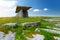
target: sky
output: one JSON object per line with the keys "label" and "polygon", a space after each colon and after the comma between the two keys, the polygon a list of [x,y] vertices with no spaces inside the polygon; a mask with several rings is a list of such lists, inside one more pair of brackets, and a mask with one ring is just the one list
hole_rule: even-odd
{"label": "sky", "polygon": [[0,17],[6,17],[15,16],[17,14],[15,13],[16,7],[17,5],[22,6],[31,6],[32,8],[28,10],[29,17],[30,16],[60,16],[60,0],[0,0]]}

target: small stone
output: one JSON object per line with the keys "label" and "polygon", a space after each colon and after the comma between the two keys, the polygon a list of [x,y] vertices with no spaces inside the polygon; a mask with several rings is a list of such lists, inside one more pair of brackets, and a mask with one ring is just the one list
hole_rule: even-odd
{"label": "small stone", "polygon": [[36,28],[35,30],[36,32],[40,32],[40,28]]}

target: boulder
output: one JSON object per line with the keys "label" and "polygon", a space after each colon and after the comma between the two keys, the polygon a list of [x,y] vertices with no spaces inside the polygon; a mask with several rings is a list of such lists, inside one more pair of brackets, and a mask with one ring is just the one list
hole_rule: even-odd
{"label": "boulder", "polygon": [[4,27],[8,26],[11,27],[17,27],[19,25],[16,23],[7,23],[2,25]]}
{"label": "boulder", "polygon": [[25,22],[27,23],[22,23],[22,26],[28,27],[32,26],[30,27],[37,26],[41,23],[39,22]]}

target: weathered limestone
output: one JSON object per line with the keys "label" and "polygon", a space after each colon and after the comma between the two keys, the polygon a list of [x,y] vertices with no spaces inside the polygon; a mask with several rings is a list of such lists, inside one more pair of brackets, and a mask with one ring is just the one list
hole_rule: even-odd
{"label": "weathered limestone", "polygon": [[3,33],[5,32],[0,32],[0,40],[15,40],[15,33],[16,35],[15,31],[14,33],[10,31],[9,32],[8,34]]}
{"label": "weathered limestone", "polygon": [[7,23],[2,25],[4,27],[8,26],[11,27],[17,27],[19,25],[16,23]]}
{"label": "weathered limestone", "polygon": [[26,37],[27,40],[44,40],[45,37],[44,36],[39,34],[35,34],[35,36],[33,33],[33,38]]}
{"label": "weathered limestone", "polygon": [[48,18],[44,19],[43,20],[51,22],[54,21],[60,21],[60,18],[51,18],[47,19]]}
{"label": "weathered limestone", "polygon": [[39,22],[25,22],[27,23],[22,23],[22,26],[27,27],[32,27],[37,26],[41,23]]}
{"label": "weathered limestone", "polygon": [[57,23],[57,24],[54,25],[60,27],[60,24]]}
{"label": "weathered limestone", "polygon": [[40,28],[36,28],[35,30],[36,32],[40,32]]}
{"label": "weathered limestone", "polygon": [[60,37],[58,37],[54,36],[54,39],[56,40],[60,40]]}
{"label": "weathered limestone", "polygon": [[54,30],[50,29],[47,29],[41,28],[39,29],[42,30],[52,33],[60,34],[60,31],[56,30],[52,29]]}

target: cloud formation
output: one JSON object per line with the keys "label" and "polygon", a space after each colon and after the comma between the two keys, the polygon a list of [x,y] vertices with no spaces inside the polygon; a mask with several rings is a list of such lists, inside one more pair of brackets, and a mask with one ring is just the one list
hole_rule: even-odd
{"label": "cloud formation", "polygon": [[48,11],[48,8],[45,8],[42,10],[47,11]]}
{"label": "cloud formation", "polygon": [[9,0],[0,0],[0,17],[14,16],[15,14],[15,10],[17,1],[15,0],[7,1]]}
{"label": "cloud formation", "polygon": [[34,9],[33,12],[38,12],[42,10],[36,9]]}
{"label": "cloud formation", "polygon": [[42,10],[38,9],[34,9],[33,12],[38,12],[43,11],[41,12],[46,11],[48,11],[48,8],[43,8]]}

